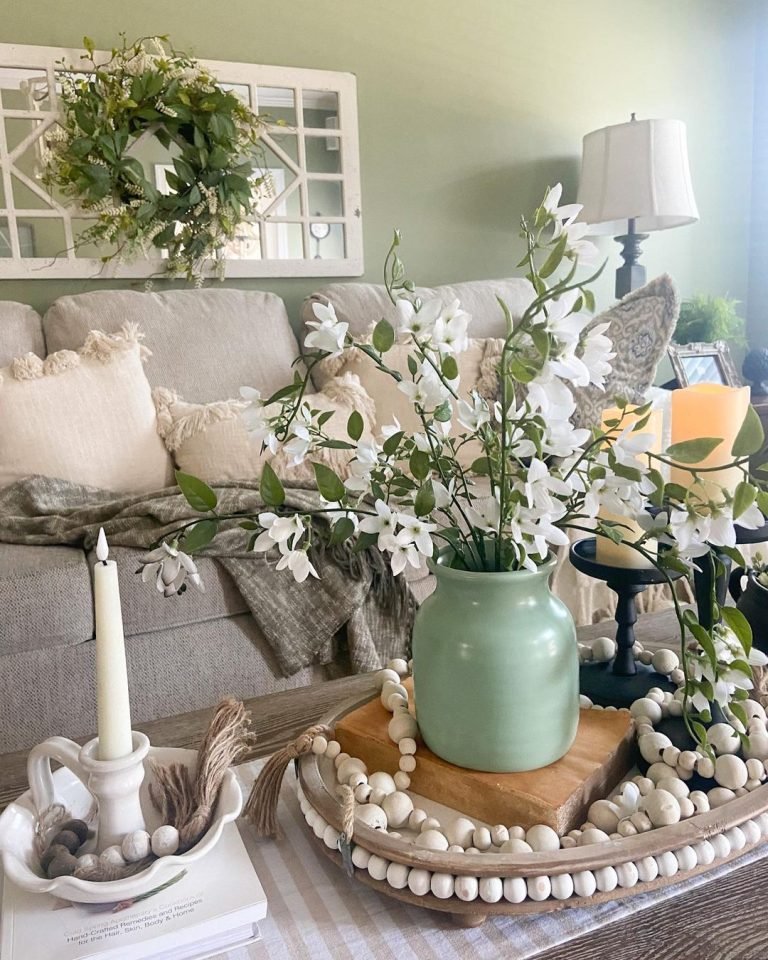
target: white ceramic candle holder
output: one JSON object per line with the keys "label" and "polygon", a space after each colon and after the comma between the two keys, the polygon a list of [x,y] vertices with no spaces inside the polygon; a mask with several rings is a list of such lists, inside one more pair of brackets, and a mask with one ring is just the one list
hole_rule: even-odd
{"label": "white ceramic candle holder", "polygon": [[151,744],[145,734],[132,731],[133,751],[125,757],[109,760],[98,760],[98,737],[81,747],[73,741],[62,737],[53,737],[33,748],[28,759],[27,770],[31,793],[39,814],[56,802],[50,760],[56,760],[73,772],[93,796],[98,806],[95,849],[97,853],[114,844],[119,844],[127,833],[146,828],[140,801],[140,790],[144,777],[144,760]]}

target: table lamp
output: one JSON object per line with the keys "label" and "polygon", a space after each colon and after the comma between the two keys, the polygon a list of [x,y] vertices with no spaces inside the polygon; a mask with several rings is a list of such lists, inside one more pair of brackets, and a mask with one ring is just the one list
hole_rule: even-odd
{"label": "table lamp", "polygon": [[592,234],[613,234],[622,247],[623,265],[617,269],[615,294],[618,299],[646,283],[646,270],[638,261],[641,243],[651,231],[661,230],[696,222],[699,217],[693,192],[688,161],[685,124],[678,120],[660,119],[636,120],[634,112],[629,122],[602,128],[586,135],[583,140],[583,155],[578,201],[584,208],[579,218],[592,225]]}

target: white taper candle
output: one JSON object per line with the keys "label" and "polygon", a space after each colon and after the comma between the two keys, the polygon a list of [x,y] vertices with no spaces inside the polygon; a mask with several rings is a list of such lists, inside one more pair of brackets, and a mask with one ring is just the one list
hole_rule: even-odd
{"label": "white taper candle", "polygon": [[104,530],[100,529],[96,548],[97,562],[94,567],[97,702],[98,752],[100,760],[118,759],[132,753],[133,747],[123,625],[116,563],[108,559],[109,549]]}

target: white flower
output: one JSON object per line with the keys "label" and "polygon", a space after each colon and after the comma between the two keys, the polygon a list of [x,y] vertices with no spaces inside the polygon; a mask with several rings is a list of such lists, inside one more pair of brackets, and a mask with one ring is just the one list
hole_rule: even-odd
{"label": "white flower", "polygon": [[142,558],[142,582],[148,582],[155,578],[156,587],[166,598],[184,590],[183,586],[188,579],[201,592],[205,592],[205,587],[194,562],[190,556],[179,549],[175,542],[171,546],[164,541],[159,547]]}
{"label": "white flower", "polygon": [[437,529],[437,525],[428,523],[422,519],[403,513],[398,513],[396,516],[397,523],[408,533],[415,544],[418,551],[426,557],[431,557],[433,553],[433,546],[430,533]]}
{"label": "white flower", "polygon": [[534,457],[531,461],[522,484],[523,492],[529,507],[550,514],[555,512],[557,508],[556,502],[552,495],[569,498],[573,489],[563,480],[552,475],[544,461]]}
{"label": "white flower", "polygon": [[589,233],[590,228],[589,224],[569,222],[563,225],[562,231],[567,235],[566,250],[566,255],[571,257],[586,265],[593,265],[599,260],[599,252],[595,244],[583,238]]}
{"label": "white flower", "polygon": [[473,501],[472,505],[468,507],[466,512],[469,520],[472,525],[477,528],[487,532],[498,532],[500,520],[500,503],[494,496]]}
{"label": "white flower", "polygon": [[414,381],[403,380],[398,385],[398,390],[407,396],[410,401],[414,406],[418,405],[425,410],[434,410],[450,397],[450,393],[430,364],[424,361],[419,379]]}
{"label": "white flower", "polygon": [[356,454],[349,464],[350,475],[344,482],[345,487],[352,492],[368,493],[370,487],[372,470],[378,465],[379,445],[372,439],[362,439],[357,443]]}
{"label": "white flower", "polygon": [[386,439],[402,431],[402,427],[397,418],[393,416],[393,420],[392,424],[385,425],[381,427],[381,433],[383,438]]}
{"label": "white flower", "polygon": [[316,349],[327,352],[331,356],[339,356],[343,351],[348,328],[348,324],[337,320],[332,303],[324,304],[315,302],[313,306],[313,311],[318,320],[314,321],[307,321],[307,325],[314,328],[305,338],[306,347]]}
{"label": "white flower", "polygon": [[557,228],[562,226],[563,221],[569,223],[576,218],[583,208],[582,204],[570,204],[560,207],[559,205],[562,194],[562,183],[557,183],[554,187],[550,188],[545,196],[542,206],[546,212],[550,214],[557,222],[556,227],[556,235],[560,234]]}
{"label": "white flower", "polygon": [[259,389],[243,386],[239,391],[242,398],[248,402],[241,415],[247,431],[255,442],[264,444],[272,454],[276,454],[279,448],[279,442],[271,426],[271,418],[279,413],[279,407],[276,403],[265,407]]}
{"label": "white flower", "polygon": [[447,487],[442,482],[435,479],[432,480],[432,485],[435,498],[435,504],[437,509],[443,509],[449,506],[453,500],[455,484],[455,479],[451,478]]}
{"label": "white flower", "polygon": [[375,504],[376,516],[365,516],[360,523],[360,530],[365,533],[378,535],[377,545],[379,549],[385,549],[386,539],[394,534],[396,527],[396,518],[387,504],[379,498]]}
{"label": "white flower", "polygon": [[612,448],[616,461],[623,466],[641,469],[648,464],[643,464],[638,458],[647,453],[652,449],[656,441],[655,434],[633,431],[633,427],[630,423],[622,431],[614,441]]}
{"label": "white flower", "polygon": [[461,309],[458,300],[454,300],[450,306],[442,311],[435,322],[431,337],[432,346],[441,353],[460,353],[466,350],[468,345],[467,329],[471,319],[470,315]]}
{"label": "white flower", "polygon": [[436,298],[423,301],[418,311],[410,300],[402,298],[396,302],[397,328],[400,335],[411,335],[421,340],[430,339],[435,323],[443,310],[443,304],[441,300]]}
{"label": "white flower", "polygon": [[291,571],[296,582],[301,583],[305,581],[309,575],[319,579],[318,573],[309,559],[306,550],[300,549],[289,549],[281,542],[280,547],[282,556],[278,562],[276,568],[278,571],[287,568]]}
{"label": "white flower", "polygon": [[284,444],[284,451],[291,459],[290,461],[292,465],[299,465],[303,462],[312,445],[311,438],[307,427],[301,424],[295,423],[292,429],[292,437]]}
{"label": "white flower", "polygon": [[468,430],[472,432],[477,432],[482,425],[490,421],[490,412],[487,402],[473,389],[470,396],[472,404],[463,399],[459,399],[457,406],[457,418],[460,424]]}
{"label": "white flower", "polygon": [[413,539],[407,530],[402,530],[395,536],[387,535],[380,549],[391,553],[391,568],[394,575],[399,575],[408,564],[417,570],[421,565],[419,554],[414,544]]}
{"label": "white flower", "polygon": [[603,334],[609,327],[609,323],[602,323],[590,328],[583,343],[581,358],[589,373],[589,382],[602,389],[605,385],[605,380],[610,374],[612,370],[610,362],[616,355],[612,348],[612,341]]}
{"label": "white flower", "polygon": [[297,514],[283,517],[279,517],[275,514],[270,512],[263,512],[258,518],[260,526],[264,528],[264,532],[259,535],[254,544],[253,550],[258,552],[270,550],[275,544],[287,544],[290,548],[294,549],[305,531],[305,527],[301,517]]}

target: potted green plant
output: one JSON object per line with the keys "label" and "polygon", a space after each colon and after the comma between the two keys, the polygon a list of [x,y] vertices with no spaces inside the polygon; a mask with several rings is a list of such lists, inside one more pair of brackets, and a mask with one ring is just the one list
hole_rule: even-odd
{"label": "potted green plant", "polygon": [[673,336],[675,342],[682,345],[697,342],[711,343],[718,340],[726,340],[731,346],[746,347],[745,322],[736,309],[740,302],[735,299],[702,294],[698,294],[692,298],[682,302],[678,321]]}

